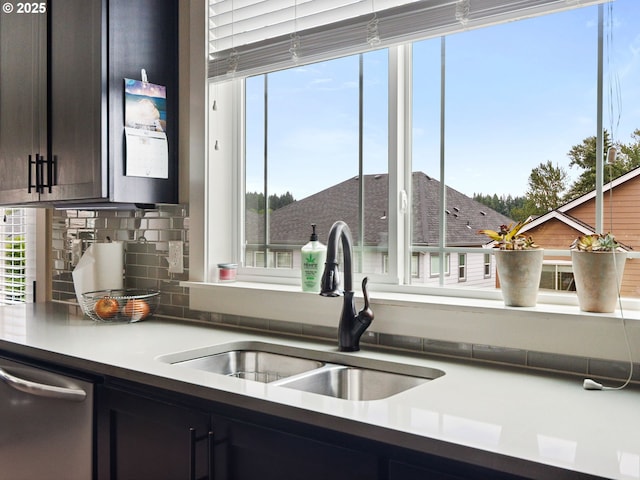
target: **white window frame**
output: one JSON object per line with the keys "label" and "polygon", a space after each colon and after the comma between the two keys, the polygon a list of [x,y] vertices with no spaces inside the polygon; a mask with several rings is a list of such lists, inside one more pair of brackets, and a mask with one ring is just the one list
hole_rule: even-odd
{"label": "white window frame", "polygon": [[558,277],[559,273],[570,273],[572,276],[573,274],[572,266],[570,261],[545,261],[543,265],[543,273],[550,270],[550,268],[553,268],[554,286],[551,288],[541,287],[541,291],[548,290],[562,292],[566,290],[559,288]]}
{"label": "white window frame", "polygon": [[458,281],[461,282],[465,282],[467,279],[467,254],[465,253],[458,253]]}
{"label": "white window frame", "polygon": [[[342,302],[340,298],[329,299],[302,293],[298,283],[287,284],[287,278],[277,279],[277,272],[270,273],[265,283],[248,283],[222,284],[217,282],[215,264],[241,257],[243,199],[233,195],[243,179],[242,146],[237,129],[242,123],[243,104],[239,79],[235,78],[212,85],[207,85],[205,65],[193,61],[188,64],[188,81],[184,81],[188,121],[182,123],[189,140],[180,146],[190,160],[188,175],[190,207],[190,280],[182,284],[190,288],[190,305],[192,309],[336,327]],[[379,332],[434,338],[444,341],[479,343],[531,350],[625,361],[626,354],[617,339],[620,327],[617,314],[589,314],[579,311],[576,301],[565,295],[540,293],[537,308],[506,309],[498,291],[487,292],[471,297],[467,289],[371,284],[370,289],[376,319],[370,330]],[[390,197],[399,201],[390,212],[390,239],[390,267],[397,270],[391,274],[398,284],[408,283],[410,272],[409,257],[403,247],[406,238],[411,238],[404,192],[408,173],[397,159],[399,168],[390,173]],[[207,10],[204,0],[194,0],[189,4],[191,58],[205,58],[206,21],[201,13]],[[406,140],[410,123],[409,109],[396,103],[389,126],[399,125],[394,137]],[[394,61],[405,63],[392,80],[394,85],[407,86],[406,64],[408,55],[405,47],[392,47]],[[624,300],[625,315],[628,320],[640,320],[639,302]],[[391,158],[405,158],[405,142],[390,142]],[[640,327],[629,331],[631,344],[640,344]],[[216,118],[208,118],[215,98],[217,105]],[[547,255],[566,255],[566,251],[548,251]],[[207,141],[209,137],[216,138],[217,146]],[[456,249],[442,248],[441,252],[457,252]],[[214,208],[213,205],[230,205],[230,208]],[[540,335],[545,331],[553,331],[553,335]]]}
{"label": "white window frame", "polygon": [[275,262],[275,268],[284,269],[293,269],[293,252],[290,250],[274,250]]}
{"label": "white window frame", "polygon": [[411,265],[410,270],[412,278],[420,278],[421,268],[422,254],[419,252],[413,252],[411,256]]}
{"label": "white window frame", "polygon": [[484,262],[483,268],[484,270],[484,278],[491,278],[492,276],[492,255],[487,253],[485,253],[483,258]]}
{"label": "white window frame", "polygon": [[[451,258],[450,253],[444,253],[444,262],[440,261],[441,254],[432,252],[429,255],[429,277],[434,278],[439,277],[441,272],[440,265],[444,265],[444,276],[450,276],[450,270]],[[435,265],[439,265],[436,269]]]}
{"label": "white window frame", "polygon": [[[411,256],[411,263],[410,270],[411,278],[419,278],[423,267],[422,264],[424,255],[420,252],[413,252]],[[383,269],[383,273],[388,273],[388,261],[389,255],[386,253],[382,255]]]}

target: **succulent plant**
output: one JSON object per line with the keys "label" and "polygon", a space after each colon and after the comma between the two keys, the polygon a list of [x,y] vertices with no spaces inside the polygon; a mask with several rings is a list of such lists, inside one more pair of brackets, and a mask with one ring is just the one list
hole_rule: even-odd
{"label": "succulent plant", "polygon": [[570,248],[578,251],[599,252],[608,252],[615,251],[620,245],[615,239],[615,237],[610,233],[605,234],[588,234],[577,237],[573,242]]}
{"label": "succulent plant", "polygon": [[490,230],[486,229],[477,231],[478,233],[486,235],[496,242],[495,248],[498,248],[502,250],[523,250],[539,248],[535,243],[532,237],[519,233],[522,228],[529,222],[527,221],[521,221],[514,225],[501,225],[498,231]]}

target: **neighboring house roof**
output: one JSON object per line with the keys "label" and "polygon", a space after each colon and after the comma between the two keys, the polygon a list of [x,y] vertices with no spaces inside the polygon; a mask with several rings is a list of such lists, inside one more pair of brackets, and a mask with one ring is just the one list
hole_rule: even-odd
{"label": "neighboring house roof", "polygon": [[[637,167],[620,176],[603,186],[603,191],[607,191],[615,188],[640,176],[640,167]],[[567,212],[582,204],[586,203],[590,200],[595,199],[596,195],[596,191],[595,189],[561,206],[556,209],[562,212]]]}
{"label": "neighboring house roof", "polygon": [[[333,221],[342,220],[349,224],[355,244],[359,242],[359,220],[358,216],[359,180],[356,176],[270,213],[270,244],[299,245],[308,242],[311,231],[310,224],[315,223],[320,239],[324,244]],[[487,237],[476,232],[481,229],[498,229],[500,225],[513,223],[511,219],[451,188],[446,186],[447,246],[479,246],[487,243]],[[414,172],[412,176],[413,214],[413,245],[438,245],[439,206],[440,182],[421,172]],[[388,238],[388,216],[389,174],[364,175],[364,221],[365,243],[369,245],[386,245]],[[246,234],[249,243],[261,243],[264,233],[263,226],[257,214],[248,212]]]}
{"label": "neighboring house roof", "polygon": [[[450,187],[446,186],[446,204],[445,208],[447,225],[446,234],[446,246],[480,246],[488,243],[487,237],[477,232],[481,229],[499,230],[500,225],[513,223],[512,219],[480,203]],[[422,172],[414,172],[412,177],[413,181],[413,216],[414,220],[413,231],[413,244],[434,246],[438,244],[439,232],[439,224],[438,213],[440,208],[439,199],[441,183]]]}
{"label": "neighboring house roof", "polygon": [[568,214],[564,213],[559,210],[553,210],[532,220],[523,227],[521,231],[523,233],[532,230],[541,225],[553,219],[555,219],[571,227],[582,234],[590,234],[595,233],[594,228],[590,225]]}

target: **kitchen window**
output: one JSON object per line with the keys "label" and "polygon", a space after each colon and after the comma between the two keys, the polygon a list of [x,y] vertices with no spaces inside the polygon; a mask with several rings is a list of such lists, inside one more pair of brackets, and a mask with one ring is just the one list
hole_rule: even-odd
{"label": "kitchen window", "polygon": [[[605,11],[607,27],[612,28],[615,9],[590,6],[482,28],[465,28],[463,8],[455,13],[460,28],[450,26],[445,35],[415,35],[412,41],[347,55],[317,52],[318,61],[307,63],[304,59],[305,37],[289,36],[289,58],[265,66],[267,53],[259,59],[232,47],[226,60],[212,53],[210,98],[216,107],[210,115],[210,162],[226,150],[234,160],[226,176],[233,181],[226,198],[232,198],[231,217],[242,220],[232,226],[223,249],[211,250],[207,275],[212,279],[216,261],[247,259],[240,269],[239,278],[295,284],[299,281],[299,261],[295,258],[321,213],[327,215],[320,239],[326,242],[326,231],[332,221],[346,218],[342,208],[350,208],[348,223],[354,234],[357,273],[370,276],[379,285],[448,286],[450,255],[464,259],[464,283],[451,285],[474,297],[473,290],[495,291],[494,267],[490,254],[480,250],[486,240],[477,234],[478,228],[489,228],[487,217],[498,213],[510,218],[525,207],[511,201],[526,194],[529,173],[548,158],[564,162],[570,149],[595,133],[599,114],[618,139],[624,132],[609,112],[616,108],[615,100],[597,99],[598,68],[614,68],[597,62],[599,10]],[[264,261],[272,253],[288,245],[291,262]],[[415,271],[414,254],[428,255],[430,267]],[[612,30],[617,38],[631,39],[632,25],[625,25],[626,30]],[[635,3],[621,0],[614,4],[622,16]],[[264,200],[257,206],[248,199],[256,194]],[[212,209],[210,221],[223,214]],[[567,246],[555,248],[567,257]],[[289,265],[274,272],[275,263]],[[626,120],[625,135],[633,124]]]}
{"label": "kitchen window", "polygon": [[26,208],[0,208],[0,305],[33,302],[33,288],[35,277],[34,233],[35,225],[35,210]]}
{"label": "kitchen window", "polygon": [[387,50],[380,50],[247,78],[245,82],[245,177],[244,248],[249,252],[261,251],[268,256],[271,251],[290,245],[289,256],[285,261],[280,251],[275,253],[275,265],[256,262],[255,267],[291,268],[293,276],[300,271],[300,250],[309,240],[314,223],[320,241],[325,244],[330,226],[338,219],[346,221],[350,228],[356,249],[355,264],[358,272],[383,275],[381,257],[387,252],[388,224],[386,213],[388,206],[387,112],[388,84]]}

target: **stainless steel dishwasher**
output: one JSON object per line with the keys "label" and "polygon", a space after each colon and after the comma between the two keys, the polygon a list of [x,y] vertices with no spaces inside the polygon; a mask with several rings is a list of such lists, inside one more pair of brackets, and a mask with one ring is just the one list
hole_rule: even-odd
{"label": "stainless steel dishwasher", "polygon": [[92,478],[93,434],[93,384],[89,382],[0,357],[0,479],[25,480],[51,479],[88,480]]}

